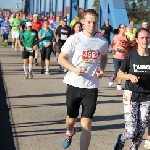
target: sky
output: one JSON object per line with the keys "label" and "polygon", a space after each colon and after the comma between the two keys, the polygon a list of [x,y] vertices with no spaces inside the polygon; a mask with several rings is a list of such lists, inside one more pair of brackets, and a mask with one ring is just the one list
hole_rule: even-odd
{"label": "sky", "polygon": [[14,9],[14,11],[17,10],[15,6],[17,5],[17,2],[19,7],[18,10],[20,8],[21,10],[22,6],[22,0],[0,0],[0,8],[4,9],[2,8],[4,8],[13,10],[11,9]]}

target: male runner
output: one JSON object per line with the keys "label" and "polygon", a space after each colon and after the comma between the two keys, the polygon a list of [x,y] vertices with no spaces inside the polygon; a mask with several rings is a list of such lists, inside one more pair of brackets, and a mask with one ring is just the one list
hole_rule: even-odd
{"label": "male runner", "polygon": [[2,37],[1,27],[1,23],[4,21],[4,17],[3,12],[0,11],[0,34]]}
{"label": "male runner", "polygon": [[16,52],[17,50],[17,48],[18,40],[20,32],[21,20],[19,18],[19,13],[17,13],[16,15],[16,19],[15,17],[10,23],[12,28],[12,50],[13,48]]}
{"label": "male runner", "polygon": [[[32,29],[36,30],[37,32],[38,33],[42,27],[42,23],[38,20],[38,14],[34,14],[33,17],[32,25]],[[35,64],[33,65],[37,66],[39,64],[37,62],[39,49],[38,46],[36,50],[35,48]]]}
{"label": "male runner", "polygon": [[1,27],[3,38],[3,42],[8,42],[8,38],[9,32],[10,28],[9,30],[10,25],[7,15],[5,18],[5,21],[1,23]]}
{"label": "male runner", "polygon": [[[67,27],[67,22],[66,24],[67,20],[66,17],[62,17],[61,20],[61,25],[59,25],[55,32],[56,44],[58,46],[58,50],[57,48],[56,53],[57,53],[56,56],[58,58],[61,51],[62,46],[63,46],[67,39],[71,34],[71,29],[68,25]],[[59,67],[59,71],[61,72],[62,71],[62,67],[60,65]]]}
{"label": "male runner", "polygon": [[[20,47],[20,49],[22,52],[22,57],[24,64],[23,68],[24,68],[25,75],[25,79],[31,78],[29,79],[33,78],[32,69],[33,62],[35,54],[35,49],[37,49],[37,43],[38,33],[34,30],[32,30],[32,23],[30,22],[26,22],[26,25],[27,29],[21,32],[19,38],[18,43]],[[29,68],[29,73],[28,71]],[[23,44],[22,42],[23,40]]]}
{"label": "male runner", "polygon": [[[67,109],[66,127],[67,129],[65,137],[62,142],[62,147],[65,149],[69,147],[71,143],[73,134],[75,134],[76,130],[74,126],[76,119],[79,114],[79,108],[81,103],[82,107],[81,122],[82,131],[80,141],[80,150],[88,150],[90,144],[91,134],[92,119],[96,109],[97,96],[98,96],[99,81],[103,76],[107,61],[108,43],[106,39],[100,35],[96,34],[98,16],[95,10],[91,9],[87,9],[83,14],[83,18],[84,30],[69,37],[63,46],[60,54],[58,60],[59,64],[69,70],[67,74],[64,79],[64,83],[68,84],[67,85],[66,99]],[[100,70],[99,67],[99,62],[100,64]]]}

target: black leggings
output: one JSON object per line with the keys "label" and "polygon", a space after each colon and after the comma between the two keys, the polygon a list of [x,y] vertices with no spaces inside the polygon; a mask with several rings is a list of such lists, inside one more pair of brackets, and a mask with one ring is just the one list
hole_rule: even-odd
{"label": "black leggings", "polygon": [[41,51],[41,60],[45,61],[45,59],[50,60],[50,56],[52,51],[52,46],[47,46],[49,47],[43,47],[43,49]]}

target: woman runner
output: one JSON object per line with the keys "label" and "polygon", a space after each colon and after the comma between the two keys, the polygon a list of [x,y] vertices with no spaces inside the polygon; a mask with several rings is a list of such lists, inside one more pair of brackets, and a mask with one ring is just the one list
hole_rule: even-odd
{"label": "woman runner", "polygon": [[[117,76],[117,72],[118,72],[121,65],[123,58],[124,60],[125,54],[125,50],[122,46],[122,44],[121,46],[122,41],[126,41],[128,40],[125,34],[126,28],[124,24],[120,24],[117,30],[116,31],[113,41],[112,46],[114,50],[113,61],[115,71],[113,75],[110,79],[109,84],[109,86],[112,86]],[[121,79],[118,79],[117,90],[122,90],[122,89],[121,85],[122,81]]]}
{"label": "woman runner", "polygon": [[130,150],[138,150],[139,147],[142,141],[143,136],[145,132],[145,129],[149,120],[150,116],[150,51],[148,50],[148,46],[150,42],[150,31],[144,28],[139,28],[141,29],[138,29],[135,35],[135,39],[136,39],[133,43],[129,42],[125,42],[124,47],[127,53],[123,61],[117,76],[119,79],[126,80],[124,93],[123,96],[124,110],[125,124],[126,132],[122,134],[118,135],[117,142],[114,147],[114,150],[122,150],[125,144],[125,140],[132,139],[132,144],[131,142]]}

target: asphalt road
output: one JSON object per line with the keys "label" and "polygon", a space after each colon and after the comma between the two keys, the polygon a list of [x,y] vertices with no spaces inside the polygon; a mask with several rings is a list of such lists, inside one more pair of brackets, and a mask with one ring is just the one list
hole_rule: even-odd
{"label": "asphalt road", "polygon": [[[0,76],[0,150],[62,150],[61,146],[61,142],[64,137],[66,129],[65,128],[66,109],[65,102],[65,97],[66,85],[62,81],[65,74],[63,73],[58,73],[58,65],[53,56],[51,59],[51,69],[52,75],[40,74],[41,67],[39,66],[33,68],[33,72],[34,78],[32,79],[24,80],[23,63],[21,57],[21,52],[18,51],[16,52],[11,49],[11,45],[7,47],[0,47],[0,69],[1,67]],[[122,91],[116,91],[116,81],[112,87],[108,87],[109,78],[113,73],[112,54],[109,54],[109,59],[104,77],[101,81],[101,87],[99,90],[99,95],[97,105],[97,109],[93,119],[92,136],[91,142],[89,150],[112,150],[115,143],[117,135],[125,131],[124,126],[123,106],[122,101]],[[80,128],[80,115],[76,125],[78,128],[78,132],[73,138],[72,144],[68,150],[79,150],[79,142],[81,129]],[[129,146],[131,141],[128,141],[125,146],[124,150],[129,150]],[[144,140],[139,150],[144,150],[145,148],[143,146]],[[40,56],[38,61],[40,64]]]}

